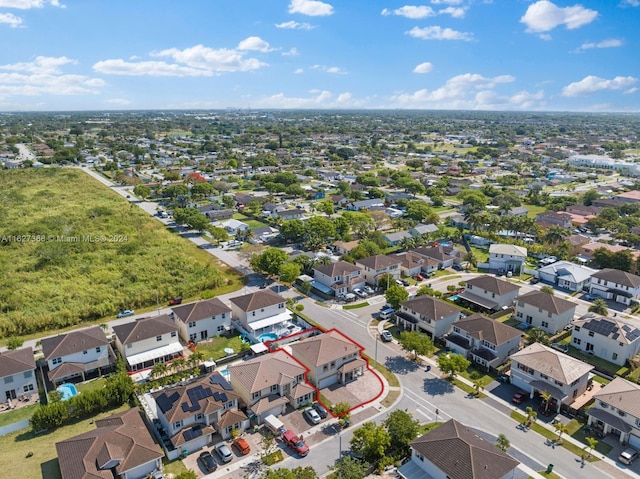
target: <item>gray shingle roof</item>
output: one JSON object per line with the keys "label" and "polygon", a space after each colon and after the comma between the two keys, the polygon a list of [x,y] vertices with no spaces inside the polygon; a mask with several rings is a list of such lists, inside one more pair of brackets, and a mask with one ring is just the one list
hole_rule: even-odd
{"label": "gray shingle roof", "polygon": [[570,384],[574,381],[582,377],[595,367],[538,343],[534,343],[511,355],[511,359],[551,378],[559,381],[563,384]]}
{"label": "gray shingle roof", "polygon": [[330,331],[323,334],[313,336],[290,344],[292,355],[304,363],[316,367],[344,357],[353,353],[359,351],[359,347],[354,343],[336,331]]}
{"label": "gray shingle roof", "polygon": [[179,306],[171,309],[175,315],[184,323],[194,322],[219,315],[226,312],[231,312],[230,307],[226,306],[219,298],[212,298],[214,299],[205,300]]}
{"label": "gray shingle roof", "polygon": [[251,393],[263,390],[274,385],[282,385],[290,383],[298,376],[305,373],[306,369],[284,351],[276,351],[276,352],[237,364],[228,366],[232,385],[240,383],[245,389]]}
{"label": "gray shingle roof", "polygon": [[447,317],[460,312],[460,309],[446,302],[427,295],[423,295],[411,299],[402,303],[401,306],[424,316],[432,320],[436,321],[443,317]]}
{"label": "gray shingle roof", "polygon": [[453,324],[462,330],[467,332],[472,336],[480,340],[484,340],[496,345],[500,345],[522,335],[522,331],[480,314],[474,314],[458,321]]}
{"label": "gray shingle roof", "polygon": [[597,400],[602,401],[637,418],[640,417],[640,385],[631,382],[617,376],[615,379],[601,389],[601,391],[593,396]]}
{"label": "gray shingle roof", "polygon": [[19,349],[0,352],[0,378],[35,369],[35,364],[33,352],[31,347],[27,347]]}
{"label": "gray shingle roof", "polygon": [[637,288],[640,284],[640,276],[635,275],[630,273],[614,269],[604,269],[595,273],[591,276],[592,278],[601,279],[618,284],[630,287],[631,288]]}
{"label": "gray shingle roof", "polygon": [[364,258],[362,258],[356,261],[356,264],[360,264],[371,269],[376,270],[394,265],[398,265],[401,264],[401,260],[397,258],[383,255],[375,255]]}
{"label": "gray shingle roof", "polygon": [[337,262],[324,265],[321,265],[314,267],[314,270],[318,271],[323,274],[333,277],[351,274],[352,273],[361,270],[361,267],[355,265],[344,261],[337,261]]}
{"label": "gray shingle roof", "polygon": [[487,275],[483,275],[478,277],[467,280],[466,283],[476,288],[482,289],[500,296],[511,292],[519,290],[520,287],[507,281],[501,280],[493,276]]}
{"label": "gray shingle roof", "polygon": [[178,328],[167,315],[161,315],[156,317],[144,318],[125,324],[114,326],[113,330],[116,335],[122,344],[126,344],[133,343],[172,332],[177,332]]}
{"label": "gray shingle roof", "polygon": [[75,353],[91,349],[105,345],[109,343],[102,328],[97,325],[92,327],[44,339],[41,342],[42,351],[46,360],[53,358],[61,357]]}
{"label": "gray shingle roof", "polygon": [[577,305],[574,303],[538,290],[533,290],[518,297],[518,301],[536,307],[553,314],[561,314],[571,309],[575,309]]}
{"label": "gray shingle roof", "polygon": [[230,301],[237,306],[243,311],[248,312],[286,302],[285,298],[269,290],[265,290],[263,291],[259,291],[238,297],[230,298]]}

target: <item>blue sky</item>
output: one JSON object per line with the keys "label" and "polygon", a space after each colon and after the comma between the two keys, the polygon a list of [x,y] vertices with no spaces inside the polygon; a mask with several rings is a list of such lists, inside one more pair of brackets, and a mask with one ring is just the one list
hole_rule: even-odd
{"label": "blue sky", "polygon": [[640,111],[640,0],[425,0],[421,1],[365,0],[0,0],[0,111],[50,110],[274,108],[313,108],[598,111]]}

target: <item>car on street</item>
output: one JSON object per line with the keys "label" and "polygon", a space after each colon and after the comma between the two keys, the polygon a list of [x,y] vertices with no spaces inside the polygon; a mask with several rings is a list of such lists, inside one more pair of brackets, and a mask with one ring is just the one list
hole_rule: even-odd
{"label": "car on street", "polygon": [[214,472],[217,468],[217,464],[214,459],[212,455],[209,451],[205,451],[200,454],[198,458],[207,472]]}
{"label": "car on street", "polygon": [[522,403],[527,397],[527,393],[523,391],[517,391],[512,397],[512,401],[513,403],[518,404]]}
{"label": "car on street", "polygon": [[224,463],[228,463],[229,462],[233,459],[233,455],[230,449],[226,444],[222,443],[219,444],[215,446],[215,450],[218,455]]}
{"label": "car on street", "polygon": [[529,284],[536,284],[540,282],[540,279],[536,277],[532,277],[529,282],[531,283]]}
{"label": "car on street", "polygon": [[452,267],[454,270],[459,271],[463,271],[463,269],[462,265],[458,264],[453,264]]}
{"label": "car on street", "polygon": [[627,448],[621,452],[618,458],[618,461],[622,463],[627,465],[631,465],[637,458],[639,453],[638,452],[638,451],[632,448]]}
{"label": "car on street", "polygon": [[241,455],[245,455],[249,454],[251,450],[249,445],[247,441],[243,438],[237,438],[233,441],[232,445],[239,451]]}
{"label": "car on street", "polygon": [[391,333],[387,330],[383,330],[381,333],[381,337],[383,341],[388,342],[392,341],[393,337]]}
{"label": "car on street", "polygon": [[312,407],[308,407],[303,410],[303,414],[308,420],[314,424],[319,424],[322,420],[317,411]]}
{"label": "car on street", "polygon": [[319,403],[314,403],[314,408],[318,414],[322,419],[324,419],[328,416],[328,412],[326,408],[321,404]]}
{"label": "car on street", "polygon": [[588,293],[583,296],[583,298],[584,300],[591,301],[597,298],[596,297],[596,296],[592,294]]}
{"label": "car on street", "polygon": [[287,430],[283,435],[283,439],[286,445],[292,448],[296,453],[302,457],[307,456],[309,452],[309,446],[298,436],[291,430]]}
{"label": "car on street", "polygon": [[136,313],[132,310],[122,310],[124,311],[120,311],[117,315],[117,318],[122,318],[134,315]]}
{"label": "car on street", "polygon": [[178,297],[174,297],[169,300],[169,305],[180,305],[182,302],[182,297],[180,296],[176,296]]}

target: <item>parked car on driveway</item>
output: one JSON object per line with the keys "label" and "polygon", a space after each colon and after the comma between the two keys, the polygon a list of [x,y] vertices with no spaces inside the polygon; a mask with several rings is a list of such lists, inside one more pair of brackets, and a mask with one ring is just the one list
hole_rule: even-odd
{"label": "parked car on driveway", "polygon": [[318,414],[322,419],[324,419],[328,416],[328,412],[326,408],[321,404],[319,403],[314,403],[314,408]]}
{"label": "parked car on driveway", "polygon": [[527,393],[523,391],[517,391],[512,397],[512,401],[513,403],[518,404],[522,403],[527,397]]}
{"label": "parked car on driveway", "polygon": [[363,291],[368,294],[371,295],[375,293],[375,292],[370,286],[366,285],[363,287]]}
{"label": "parked car on driveway", "polygon": [[215,446],[215,450],[216,452],[224,463],[228,463],[229,462],[233,459],[233,455],[231,451],[227,445],[223,443],[221,443]]}
{"label": "parked car on driveway", "polygon": [[136,313],[132,310],[123,310],[117,314],[117,318],[122,318],[134,315]]}
{"label": "parked car on driveway", "polygon": [[621,452],[618,458],[618,461],[622,463],[628,465],[630,465],[637,459],[639,452],[632,448],[628,448]]}
{"label": "parked car on driveway", "polygon": [[207,472],[214,472],[217,468],[217,464],[209,451],[204,451],[199,455],[199,459],[203,466]]}
{"label": "parked car on driveway", "polygon": [[250,447],[246,440],[242,438],[237,438],[233,441],[232,445],[239,451],[241,455],[246,455],[250,453]]}
{"label": "parked car on driveway", "polygon": [[312,407],[308,407],[303,410],[304,417],[305,415],[307,419],[314,424],[318,424],[321,422],[321,418],[316,410]]}
{"label": "parked car on driveway", "polygon": [[362,298],[366,298],[367,296],[367,294],[360,289],[354,289],[353,292],[354,293],[359,297]]}

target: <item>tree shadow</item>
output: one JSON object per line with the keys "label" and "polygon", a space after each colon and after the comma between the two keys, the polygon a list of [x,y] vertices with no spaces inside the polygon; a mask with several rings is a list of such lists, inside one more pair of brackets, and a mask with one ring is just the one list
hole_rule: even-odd
{"label": "tree shadow", "polygon": [[445,379],[437,378],[428,378],[424,380],[424,390],[428,395],[433,396],[440,396],[453,393],[455,390],[455,388],[451,382]]}
{"label": "tree shadow", "polygon": [[421,368],[419,364],[406,358],[402,356],[395,356],[391,357],[389,356],[385,358],[384,366],[391,371],[396,374],[400,374],[404,375],[409,373],[414,372]]}

